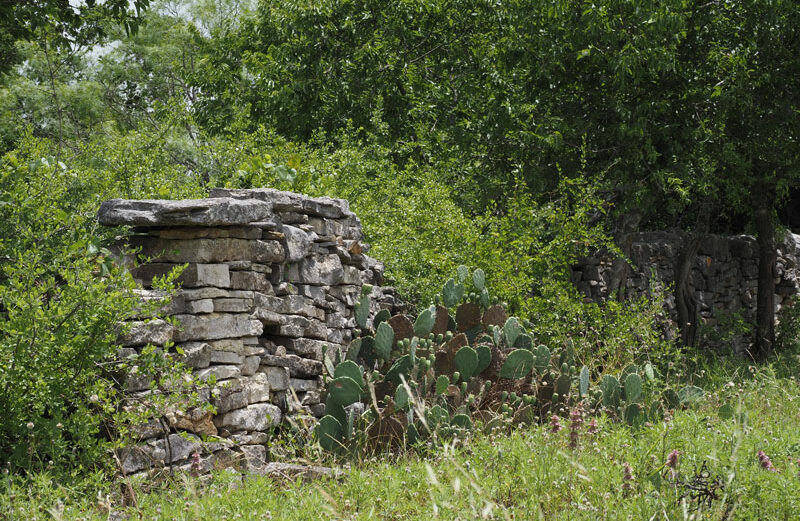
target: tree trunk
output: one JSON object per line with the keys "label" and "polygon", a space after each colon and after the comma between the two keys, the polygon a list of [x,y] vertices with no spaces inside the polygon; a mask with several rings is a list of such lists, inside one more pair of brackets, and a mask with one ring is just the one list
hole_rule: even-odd
{"label": "tree trunk", "polygon": [[622,221],[617,230],[615,241],[624,257],[617,257],[613,259],[610,274],[610,278],[608,286],[608,294],[609,298],[616,298],[620,303],[626,299],[627,281],[630,270],[629,260],[632,253],[632,245],[633,233],[637,231],[640,222],[642,218],[642,212],[638,210],[633,210],[622,216]]}
{"label": "tree trunk", "polygon": [[691,283],[691,270],[698,251],[701,240],[701,233],[692,233],[687,237],[687,241],[682,249],[678,259],[678,263],[675,275],[675,296],[678,324],[680,331],[683,346],[692,347],[697,345],[698,314],[694,288]]}
{"label": "tree trunk", "polygon": [[756,228],[759,253],[755,344],[753,356],[762,359],[772,352],[775,340],[775,267],[777,254],[776,249],[776,228],[772,218],[772,206],[767,204],[769,200],[769,191],[766,192],[762,203],[756,210],[754,214],[754,223]]}

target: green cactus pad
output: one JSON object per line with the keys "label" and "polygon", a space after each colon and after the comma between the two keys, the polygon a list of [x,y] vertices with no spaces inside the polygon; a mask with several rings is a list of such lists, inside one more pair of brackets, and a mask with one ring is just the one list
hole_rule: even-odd
{"label": "green cactus pad", "polygon": [[359,299],[355,305],[355,316],[357,325],[362,329],[366,328],[369,315],[369,298],[363,294]]}
{"label": "green cactus pad", "polygon": [[522,333],[517,338],[514,344],[514,348],[523,349],[531,350],[533,347],[533,340],[528,334]]}
{"label": "green cactus pad", "polygon": [[451,277],[444,285],[442,294],[444,307],[451,308],[457,305],[463,298],[464,292],[464,288],[463,284],[456,284],[454,280]]}
{"label": "green cactus pad", "polygon": [[620,384],[617,378],[611,375],[605,375],[602,380],[600,385],[603,395],[603,404],[607,407],[615,407],[619,405],[621,392]]}
{"label": "green cactus pad", "polygon": [[438,405],[435,405],[426,411],[425,417],[429,430],[433,432],[440,428],[448,425],[450,421],[450,417],[446,409]]}
{"label": "green cactus pad", "polygon": [[454,415],[450,421],[450,424],[454,427],[469,431],[472,431],[473,425],[471,419],[468,415],[463,413],[459,413]]}
{"label": "green cactus pad", "polygon": [[414,323],[414,334],[419,337],[425,337],[432,331],[435,321],[434,310],[429,308],[421,312]]}
{"label": "green cactus pad", "polygon": [[459,281],[459,282],[463,283],[467,278],[469,275],[469,269],[467,266],[463,265],[459,265],[456,270]]}
{"label": "green cactus pad", "polygon": [[400,384],[400,374],[406,376],[413,366],[409,355],[403,355],[396,361],[385,375],[384,380],[396,385]]}
{"label": "green cactus pad", "polygon": [[476,350],[469,346],[464,346],[454,355],[454,361],[455,369],[460,372],[463,380],[466,381],[475,374],[479,363],[479,359]]}
{"label": "green cactus pad", "polygon": [[382,322],[378,324],[375,337],[375,348],[377,356],[381,359],[387,361],[389,360],[392,347],[394,343],[395,334],[391,326],[385,322]]}
{"label": "green cactus pad", "polygon": [[436,379],[435,390],[437,395],[442,395],[445,393],[450,382],[449,378],[445,375],[441,375]]}
{"label": "green cactus pad", "polygon": [[363,338],[354,338],[348,347],[346,355],[346,360],[353,361],[357,360],[361,350]]}
{"label": "green cactus pad", "polygon": [[327,390],[329,399],[334,402],[344,407],[353,403],[359,400],[362,393],[362,386],[355,380],[348,376],[340,376],[329,382]]}
{"label": "green cactus pad", "polygon": [[412,423],[407,425],[406,433],[406,437],[408,445],[413,445],[417,443],[420,439],[420,435],[418,430],[416,426]]}
{"label": "green cactus pad", "polygon": [[349,377],[363,388],[362,370],[356,363],[350,360],[345,360],[336,367],[333,375],[334,379],[341,377]]}
{"label": "green cactus pad", "polygon": [[644,367],[644,371],[645,375],[648,380],[648,381],[653,382],[655,379],[655,374],[653,366],[649,363],[647,363]]}
{"label": "green cactus pad", "polygon": [[549,369],[552,355],[549,349],[544,345],[539,345],[536,349],[534,366],[540,375],[544,375]]}
{"label": "green cactus pad", "polygon": [[631,426],[636,427],[640,426],[645,421],[645,417],[642,413],[641,407],[636,403],[631,403],[625,408],[623,416],[627,424]]}
{"label": "green cactus pad", "polygon": [[485,274],[482,269],[478,268],[472,273],[472,277],[473,285],[477,291],[481,291],[485,289]]}
{"label": "green cactus pad", "polygon": [[358,356],[365,361],[368,366],[372,366],[377,358],[377,354],[375,350],[375,341],[374,337],[370,336],[365,336],[361,338],[361,344],[359,354]]}
{"label": "green cactus pad", "polygon": [[407,409],[410,403],[410,397],[407,390],[405,385],[400,384],[396,389],[394,398],[395,406],[400,409]]}
{"label": "green cactus pad", "polygon": [[475,349],[478,356],[478,364],[473,375],[479,375],[488,368],[491,363],[492,359],[491,349],[486,345],[480,345]]}
{"label": "green cactus pad", "polygon": [[630,403],[637,402],[641,396],[642,390],[642,379],[637,373],[629,373],[625,379],[624,385],[625,389],[625,399]]}
{"label": "green cactus pad", "polygon": [[485,309],[489,307],[490,305],[490,298],[488,290],[485,288],[480,292],[479,299],[481,307]]}
{"label": "green cactus pad", "polygon": [[503,331],[507,346],[512,347],[514,346],[518,336],[522,333],[522,329],[517,318],[515,317],[509,317],[503,327]]}
{"label": "green cactus pad", "polygon": [[668,408],[673,409],[677,408],[680,404],[681,400],[678,394],[672,388],[666,388],[662,394],[662,398],[665,404]]}
{"label": "green cactus pad", "polygon": [[373,327],[377,330],[380,324],[386,322],[391,318],[391,314],[389,310],[385,309],[381,309],[375,316],[373,320]]}
{"label": "green cactus pad", "polygon": [[561,374],[557,379],[555,383],[555,390],[564,397],[569,393],[571,385],[571,378],[566,374]]}
{"label": "green cactus pad", "polygon": [[587,366],[584,365],[581,370],[579,378],[579,393],[581,397],[586,397],[589,387],[590,379],[590,374]]}
{"label": "green cactus pad", "polygon": [[342,447],[343,429],[341,424],[337,419],[330,415],[326,415],[320,419],[315,428],[315,434],[322,448],[327,451],[332,452]]}
{"label": "green cactus pad", "polygon": [[531,371],[534,364],[534,359],[533,355],[530,351],[522,349],[518,349],[511,352],[508,356],[501,369],[499,377],[509,379],[516,379],[526,377]]}

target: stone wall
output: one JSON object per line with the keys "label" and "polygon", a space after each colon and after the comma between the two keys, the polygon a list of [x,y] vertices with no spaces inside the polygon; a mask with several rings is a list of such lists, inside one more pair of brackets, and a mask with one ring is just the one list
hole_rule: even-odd
{"label": "stone wall", "polygon": [[[323,348],[344,350],[355,328],[354,305],[364,284],[372,284],[372,313],[382,308],[398,311],[392,288],[381,287],[383,266],[367,255],[360,223],[344,200],[314,198],[268,189],[249,190],[213,190],[209,199],[172,201],[162,200],[114,200],[103,203],[97,216],[102,225],[128,227],[129,233],[120,239],[121,252],[134,247],[148,262],[140,265],[127,253],[125,259],[139,284],[142,301],[162,298],[152,287],[152,280],[188,263],[180,278],[181,288],[163,313],[177,320],[177,327],[162,319],[132,321],[122,340],[124,357],[138,354],[146,343],[163,347],[172,343],[183,352],[182,360],[200,380],[217,379],[215,384],[202,389],[203,397],[215,407],[215,415],[198,408],[190,411],[164,411],[166,416],[136,429],[143,443],[121,452],[122,471],[129,474],[167,465],[188,468],[193,457],[195,468],[239,464],[255,471],[265,464],[266,443],[273,428],[292,415],[321,416],[325,411],[321,400]],[[132,378],[126,383],[129,394],[147,398],[149,378]]]}
{"label": "stone wall", "polygon": [[[694,292],[703,329],[710,332],[736,314],[751,324],[755,319],[758,266],[758,247],[754,237],[743,235],[729,237],[710,235],[703,240],[693,261],[689,280]],[[679,254],[688,239],[687,234],[668,232],[646,232],[634,234],[631,255],[632,266],[625,286],[629,296],[650,296],[654,288],[664,291],[665,305],[668,314],[674,321],[677,317],[677,309],[672,291]],[[779,247],[775,271],[776,293],[776,311],[780,312],[800,290],[800,235],[788,234]],[[605,254],[582,259],[573,267],[572,280],[588,301],[598,301],[608,297],[612,258]],[[734,352],[742,352],[748,348],[750,339],[736,335],[732,340]]]}

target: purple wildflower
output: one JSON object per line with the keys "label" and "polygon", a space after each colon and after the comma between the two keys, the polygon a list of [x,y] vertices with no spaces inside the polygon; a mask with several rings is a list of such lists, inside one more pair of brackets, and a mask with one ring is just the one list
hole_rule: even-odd
{"label": "purple wildflower", "polygon": [[577,408],[570,410],[570,448],[577,448],[580,428],[583,423],[583,418],[582,409]]}
{"label": "purple wildflower", "polygon": [[561,424],[560,423],[560,419],[558,415],[552,415],[551,418],[551,433],[555,433],[559,432],[563,428]]}
{"label": "purple wildflower", "polygon": [[763,450],[759,450],[757,454],[761,467],[769,471],[773,472],[777,472],[777,469],[773,465],[770,459]]}
{"label": "purple wildflower", "polygon": [[624,462],[623,465],[624,474],[623,475],[623,483],[622,488],[627,491],[631,490],[632,486],[631,483],[633,479],[633,470],[631,466],[628,462]]}
{"label": "purple wildflower", "polygon": [[587,432],[592,435],[596,434],[599,432],[599,428],[596,419],[592,418],[589,423]]}

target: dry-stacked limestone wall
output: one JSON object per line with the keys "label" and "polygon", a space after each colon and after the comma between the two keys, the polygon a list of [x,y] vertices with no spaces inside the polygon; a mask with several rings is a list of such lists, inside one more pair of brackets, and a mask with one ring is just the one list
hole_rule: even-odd
{"label": "dry-stacked limestone wall", "polygon": [[[693,260],[689,279],[702,323],[707,326],[715,326],[728,315],[739,314],[746,321],[753,323],[755,319],[758,267],[758,245],[754,238],[746,235],[732,236],[708,235],[700,243],[697,254]],[[630,259],[632,263],[625,286],[628,296],[650,296],[653,287],[663,290],[674,284],[679,255],[689,239],[688,234],[676,232],[644,232],[633,235]],[[788,233],[778,248],[775,270],[776,296],[776,312],[785,307],[800,290],[800,235]],[[608,297],[612,260],[609,256],[600,255],[581,259],[573,269],[572,280],[589,301],[598,301]],[[678,310],[671,290],[664,294],[666,311],[671,318],[676,319]],[[734,351],[741,352],[748,348],[749,338],[737,337],[732,340]]]}
{"label": "dry-stacked limestone wall", "polygon": [[[254,471],[264,464],[269,433],[289,414],[321,415],[325,406],[321,402],[323,349],[345,349],[355,327],[354,305],[364,284],[372,284],[373,313],[382,307],[395,311],[398,307],[391,288],[381,287],[383,266],[367,255],[360,223],[344,200],[308,197],[270,189],[240,190],[213,190],[210,198],[198,200],[114,200],[103,203],[97,216],[102,225],[127,227],[130,233],[121,238],[121,246],[134,249],[148,261],[138,265],[127,254],[133,276],[140,283],[142,300],[158,299],[162,295],[151,287],[154,278],[169,273],[175,266],[187,265],[179,280],[182,286],[163,313],[177,320],[177,326],[160,319],[132,321],[122,341],[125,356],[138,354],[144,345],[169,346],[171,342],[183,352],[182,360],[200,380],[216,380],[203,397],[215,407],[215,414],[198,409],[190,411],[165,411],[165,417],[137,429],[143,444],[122,452],[122,471],[133,473],[164,465],[188,466],[193,456],[196,466],[227,465],[238,460]],[[128,379],[128,392],[147,396],[149,379]],[[200,443],[205,435],[213,442]]]}

